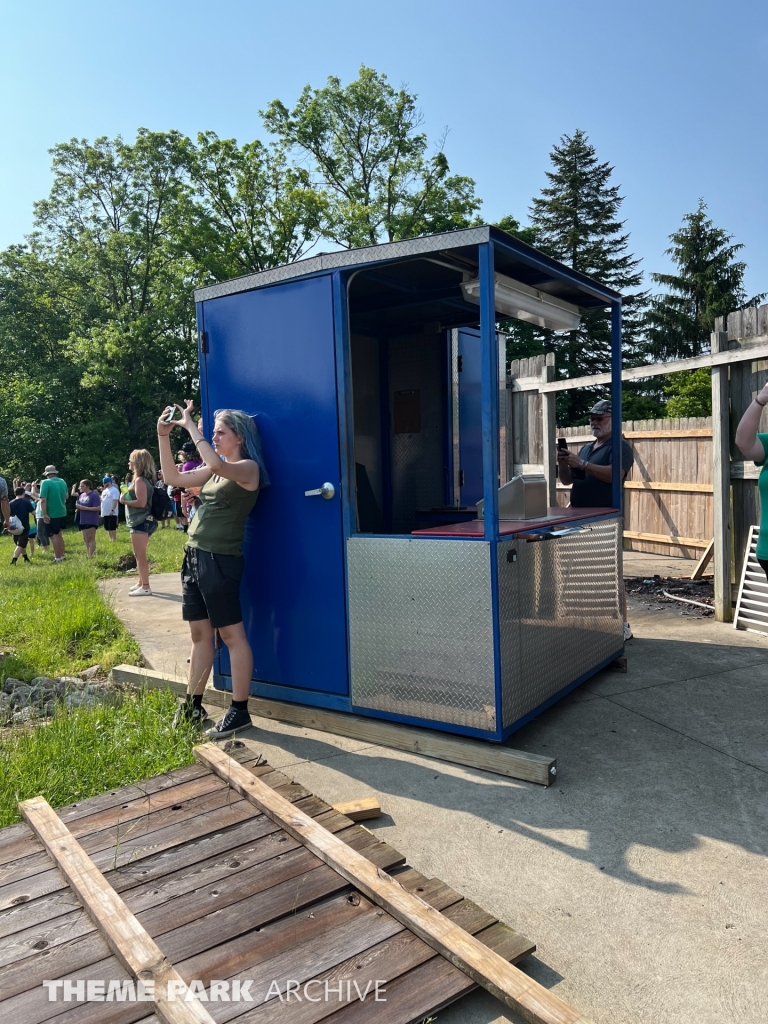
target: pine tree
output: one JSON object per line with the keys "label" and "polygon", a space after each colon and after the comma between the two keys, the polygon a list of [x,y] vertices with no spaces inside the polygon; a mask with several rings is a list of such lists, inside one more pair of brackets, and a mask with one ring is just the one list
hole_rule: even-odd
{"label": "pine tree", "polygon": [[[585,133],[579,129],[571,136],[564,135],[549,155],[554,169],[546,173],[550,183],[531,204],[531,222],[536,231],[536,245],[558,260],[624,294],[623,316],[625,363],[636,362],[646,294],[640,290],[642,275],[638,269],[640,261],[627,251],[629,237],[617,215],[623,199],[618,186],[609,184],[613,169],[608,162],[600,163]],[[579,330],[551,335],[545,346],[557,353],[558,376],[571,378],[606,371],[610,368],[610,310],[597,309],[584,314]],[[590,390],[563,391],[558,399],[558,422],[569,424],[582,417],[601,393]]]}
{"label": "pine tree", "polygon": [[681,228],[669,236],[672,245],[665,251],[677,268],[677,274],[651,274],[652,280],[668,289],[667,294],[655,296],[647,315],[647,325],[649,352],[654,358],[665,359],[698,355],[708,346],[715,318],[747,305],[757,304],[764,296],[757,296],[747,300],[743,285],[746,264],[734,258],[744,246],[731,243],[731,235],[716,227],[706,213],[706,204],[700,199],[697,210],[684,216]]}

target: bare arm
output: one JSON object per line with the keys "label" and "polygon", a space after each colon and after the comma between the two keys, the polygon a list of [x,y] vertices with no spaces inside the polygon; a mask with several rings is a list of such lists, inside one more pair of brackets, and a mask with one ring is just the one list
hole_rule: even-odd
{"label": "bare arm", "polygon": [[0,507],[2,511],[4,522],[7,522],[11,518],[10,505],[9,501],[7,497],[3,497],[0,501]]}
{"label": "bare arm", "polygon": [[768,384],[766,384],[758,395],[747,408],[740,421],[735,436],[735,443],[746,459],[761,463],[765,460],[765,452],[762,443],[757,435],[764,406],[768,401]]}
{"label": "bare arm", "polygon": [[[583,467],[581,458],[574,453],[563,451],[558,453],[558,464],[560,481],[565,484],[569,484],[573,482],[572,468],[580,468],[587,474],[602,482],[611,483],[613,478],[613,465],[599,465],[585,460]],[[627,472],[622,470],[622,480],[626,478]]]}
{"label": "bare arm", "polygon": [[142,478],[138,478],[133,485],[133,489],[136,496],[135,500],[130,500],[123,495],[120,500],[123,505],[134,507],[144,508],[148,505],[147,498],[147,489],[146,484]]}
{"label": "bare arm", "polygon": [[199,487],[206,483],[214,473],[206,466],[197,469],[182,473],[174,459],[170,443],[170,434],[175,424],[166,423],[165,418],[172,407],[168,407],[163,412],[157,422],[159,452],[163,477],[167,485],[175,487]]}
{"label": "bare arm", "polygon": [[[259,485],[259,467],[253,460],[245,459],[229,462],[220,458],[210,443],[201,434],[192,416],[192,401],[187,401],[184,409],[177,405],[182,412],[182,420],[178,422],[186,429],[204,461],[210,475],[215,475],[235,481],[247,490],[257,490]],[[199,486],[188,478],[198,470],[191,473],[182,475],[187,479],[182,486]]]}

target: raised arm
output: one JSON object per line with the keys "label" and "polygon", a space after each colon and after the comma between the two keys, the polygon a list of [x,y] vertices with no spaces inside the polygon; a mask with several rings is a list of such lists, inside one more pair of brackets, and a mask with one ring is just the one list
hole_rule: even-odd
{"label": "raised arm", "polygon": [[162,474],[166,484],[175,487],[200,487],[208,481],[214,473],[206,466],[182,474],[174,459],[170,443],[170,435],[175,426],[183,426],[182,420],[172,423],[166,422],[166,417],[174,407],[169,405],[163,412],[157,422],[158,441]]}
{"label": "raised arm", "polygon": [[[213,474],[236,482],[248,490],[256,490],[259,485],[259,466],[252,459],[242,459],[235,461],[226,461],[220,458],[209,441],[202,436],[192,415],[193,406],[191,401],[187,401],[184,408],[177,406],[183,414],[179,424],[187,430],[208,470],[207,480]],[[201,471],[193,471],[183,475],[187,487],[200,485],[189,478]]]}
{"label": "raised arm", "polygon": [[757,435],[763,410],[768,401],[768,384],[766,384],[761,391],[747,408],[740,421],[735,436],[735,444],[746,458],[759,463],[765,461],[765,452],[762,443]]}

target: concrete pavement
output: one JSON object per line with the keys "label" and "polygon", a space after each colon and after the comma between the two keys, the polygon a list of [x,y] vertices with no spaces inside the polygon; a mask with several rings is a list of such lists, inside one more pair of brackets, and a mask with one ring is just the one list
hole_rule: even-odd
{"label": "concrete pavement", "polygon": [[[558,756],[559,783],[548,789],[397,751],[261,719],[241,738],[290,776],[330,802],[377,795],[386,815],[366,824],[403,853],[422,873],[438,876],[535,941],[539,951],[523,968],[599,1024],[761,1024],[768,1019],[768,916],[766,856],[768,852],[768,639],[710,621],[636,607],[630,613],[636,638],[627,644],[628,674],[602,673],[511,737],[510,746]],[[156,599],[128,599],[126,581],[109,581],[117,612],[136,636],[149,662],[159,671],[184,674],[188,642],[180,614],[177,577],[153,577]],[[501,1024],[518,1018],[486,993],[477,992],[439,1014],[439,1024]]]}

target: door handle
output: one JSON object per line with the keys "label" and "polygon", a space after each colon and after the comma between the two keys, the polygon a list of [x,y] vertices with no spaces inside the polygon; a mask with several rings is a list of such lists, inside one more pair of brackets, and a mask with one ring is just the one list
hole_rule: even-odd
{"label": "door handle", "polygon": [[305,496],[319,496],[327,500],[332,499],[335,495],[335,489],[332,483],[326,481],[320,488],[306,491],[304,492]]}

